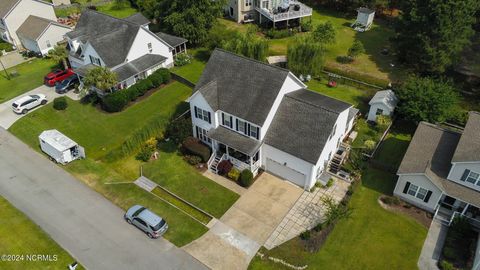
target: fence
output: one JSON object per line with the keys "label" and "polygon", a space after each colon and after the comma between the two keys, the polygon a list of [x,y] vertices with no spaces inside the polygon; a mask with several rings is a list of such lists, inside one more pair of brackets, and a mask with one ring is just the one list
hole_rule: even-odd
{"label": "fence", "polygon": [[195,84],[187,79],[179,75],[172,72],[171,73],[172,79],[173,79],[193,89],[194,87],[195,89]]}
{"label": "fence", "polygon": [[335,73],[330,71],[324,70],[321,72],[331,77],[341,79],[342,79],[344,84],[348,84],[353,86],[357,86],[359,85],[377,89],[378,90],[382,90],[385,88],[380,86],[362,81],[351,78],[341,75]]}

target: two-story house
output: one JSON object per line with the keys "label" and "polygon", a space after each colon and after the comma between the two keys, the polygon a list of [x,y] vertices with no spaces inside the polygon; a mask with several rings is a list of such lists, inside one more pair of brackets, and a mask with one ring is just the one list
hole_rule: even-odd
{"label": "two-story house", "polygon": [[[450,222],[454,216],[461,215],[468,217],[471,221],[480,220],[480,113],[470,111],[468,120],[463,132],[454,131],[424,122],[420,123],[415,133],[399,168],[397,173],[399,177],[394,191],[395,195],[412,204],[433,213],[441,220]],[[479,221],[473,222],[479,225]]]}
{"label": "two-story house", "polygon": [[212,156],[208,163],[210,169],[216,173],[216,167],[222,160],[229,160],[238,170],[249,169],[256,175],[260,168],[300,186],[309,189],[318,181],[341,143],[352,127],[353,117],[357,111],[349,104],[306,89],[305,85],[293,74],[285,69],[216,49],[212,54],[192,95],[189,99],[192,119],[194,136],[212,148]]}
{"label": "two-story house", "polygon": [[270,24],[274,27],[279,24],[283,23],[288,26],[289,22],[297,21],[303,18],[312,16],[312,9],[304,4],[296,0],[229,0],[226,7],[226,13],[238,23],[256,22],[260,24]]}
{"label": "two-story house", "polygon": [[119,84],[116,88],[121,89],[127,88],[160,68],[171,68],[174,63],[175,44],[171,45],[158,35],[151,32],[148,27],[149,21],[139,13],[123,19],[117,18],[91,10],[87,9],[82,14],[74,30],[66,34],[69,54],[68,58],[71,66],[80,78],[84,77],[91,68],[98,66],[105,67],[116,73]]}
{"label": "two-story house", "polygon": [[0,0],[0,38],[3,40],[12,44],[18,48],[22,47],[21,41],[17,34],[17,31],[27,19],[30,16],[34,16],[55,22],[57,19],[52,4],[45,1],[37,0]]}

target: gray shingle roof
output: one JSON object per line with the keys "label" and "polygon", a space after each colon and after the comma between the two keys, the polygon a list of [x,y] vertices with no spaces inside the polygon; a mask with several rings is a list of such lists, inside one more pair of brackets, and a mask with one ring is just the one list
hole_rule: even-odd
{"label": "gray shingle roof", "polygon": [[150,20],[147,19],[143,14],[139,12],[140,13],[136,13],[126,18],[123,19],[125,20],[139,25],[143,25],[150,24]]}
{"label": "gray shingle roof", "polygon": [[90,43],[108,67],[114,67],[124,62],[140,27],[138,24],[116,18],[88,9],[82,12],[82,13],[74,31],[66,34],[71,38],[80,38]]}
{"label": "gray shingle roof", "polygon": [[421,122],[418,127],[407,150],[397,173],[400,174],[425,174],[436,186],[449,195],[473,204],[480,207],[480,192],[446,179],[450,170],[452,157],[462,135],[458,132],[450,131],[429,123]]}
{"label": "gray shingle roof", "polygon": [[112,70],[113,72],[117,73],[118,81],[123,81],[152,67],[164,62],[167,58],[163,56],[154,54],[148,54],[141,57]]}
{"label": "gray shingle roof", "polygon": [[63,25],[57,22],[43,18],[32,15],[30,15],[17,30],[17,34],[18,34],[26,38],[33,40],[37,40],[41,35],[48,27],[51,24],[61,27],[68,28],[69,30],[69,26]]}
{"label": "gray shingle roof", "polygon": [[155,33],[157,36],[169,44],[170,46],[175,47],[176,47],[187,42],[189,40],[179,37],[175,36],[161,32]]}
{"label": "gray shingle roof", "polygon": [[221,126],[214,129],[208,130],[207,136],[215,140],[223,143],[245,154],[252,156],[255,154],[260,147],[262,143],[256,140],[242,135],[238,133]]}
{"label": "gray shingle roof", "polygon": [[452,159],[452,162],[471,162],[480,161],[480,113],[476,112],[469,112],[469,118]]}
{"label": "gray shingle roof", "polygon": [[0,3],[0,18],[4,18],[8,13],[20,0],[1,0]]}
{"label": "gray shingle roof", "polygon": [[349,114],[348,116],[347,123],[351,121],[352,119],[356,117],[359,112],[359,110],[353,107],[352,106],[349,110]]}
{"label": "gray shingle roof", "polygon": [[[206,85],[213,82],[216,82],[216,87],[209,87],[201,92],[205,97],[214,110],[218,109],[234,115],[253,123],[262,126],[283,84],[290,71],[281,68],[240,56],[218,49],[213,52],[196,86],[195,91],[201,89]],[[216,90],[216,94],[208,92]]]}
{"label": "gray shingle roof", "polygon": [[271,124],[264,140],[265,143],[276,148],[306,161],[312,164],[316,164],[324,147],[326,144],[340,113],[350,108],[352,105],[320,94],[309,90],[301,89],[288,94],[284,97]]}
{"label": "gray shingle roof", "polygon": [[378,91],[371,100],[370,99],[369,105],[380,103],[384,104],[393,110],[396,106],[398,102],[398,99],[392,90],[385,90],[381,91]]}

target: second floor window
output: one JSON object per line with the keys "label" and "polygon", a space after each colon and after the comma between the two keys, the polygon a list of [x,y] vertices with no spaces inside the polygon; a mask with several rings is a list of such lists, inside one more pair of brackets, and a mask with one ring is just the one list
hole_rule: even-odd
{"label": "second floor window", "polygon": [[254,126],[250,126],[250,136],[254,138],[259,139],[259,128]]}
{"label": "second floor window", "polygon": [[148,50],[151,54],[152,50],[153,52],[152,43],[149,43],[147,44]]}
{"label": "second floor window", "polygon": [[211,116],[210,112],[207,111],[202,109],[195,106],[194,108],[195,110],[195,117],[199,119],[201,119],[211,124]]}
{"label": "second floor window", "polygon": [[246,134],[246,122],[237,119],[237,131],[241,133]]}
{"label": "second floor window", "polygon": [[476,184],[476,185],[480,186],[480,174],[467,169],[466,169],[463,174],[461,178],[462,181],[464,181],[468,182],[472,184]]}
{"label": "second floor window", "polygon": [[253,1],[254,0],[245,0],[245,6],[251,6]]}
{"label": "second floor window", "polygon": [[90,55],[90,60],[92,64],[99,66],[101,66],[101,62],[99,58],[95,57]]}

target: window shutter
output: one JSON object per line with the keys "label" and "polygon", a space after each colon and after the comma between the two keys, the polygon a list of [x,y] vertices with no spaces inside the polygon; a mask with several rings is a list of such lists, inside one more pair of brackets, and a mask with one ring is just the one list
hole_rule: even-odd
{"label": "window shutter", "polygon": [[406,194],[409,188],[410,184],[410,182],[406,182],[403,192],[405,194]]}
{"label": "window shutter", "polygon": [[424,200],[425,203],[429,203],[428,202],[432,194],[432,191],[428,191]]}
{"label": "window shutter", "polygon": [[256,135],[256,139],[258,140],[259,139],[259,135],[260,129],[258,126],[256,129],[257,130]]}
{"label": "window shutter", "polygon": [[211,114],[212,113],[208,112],[208,123],[211,124]]}
{"label": "window shutter", "polygon": [[247,122],[244,122],[244,133],[247,133]]}
{"label": "window shutter", "polygon": [[234,117],[230,116],[230,128],[234,129],[233,128],[233,118]]}
{"label": "window shutter", "polygon": [[250,132],[251,126],[249,123],[248,126],[247,135],[250,136]]}
{"label": "window shutter", "polygon": [[198,118],[197,108],[198,107],[194,106],[194,110],[195,118]]}
{"label": "window shutter", "polygon": [[93,65],[94,63],[93,59],[91,55],[89,55],[90,60]]}
{"label": "window shutter", "polygon": [[470,172],[470,170],[466,169],[463,174],[460,180],[463,181],[465,181],[468,176]]}
{"label": "window shutter", "polygon": [[222,125],[225,125],[225,116],[223,112],[222,115]]}
{"label": "window shutter", "polygon": [[199,138],[199,130],[198,126],[194,126],[196,127],[196,137]]}
{"label": "window shutter", "polygon": [[240,130],[239,129],[238,127],[239,123],[238,119],[236,119],[236,131]]}

